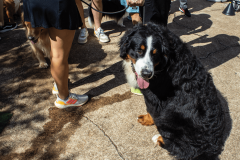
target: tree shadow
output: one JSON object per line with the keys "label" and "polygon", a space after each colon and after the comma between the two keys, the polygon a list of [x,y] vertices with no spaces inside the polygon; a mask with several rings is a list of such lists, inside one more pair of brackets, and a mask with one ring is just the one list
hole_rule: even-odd
{"label": "tree shadow", "polygon": [[92,37],[93,29],[88,29],[90,36],[89,35],[88,40],[87,44],[83,45],[78,44],[77,40],[80,32],[80,30],[77,30],[75,34],[74,40],[73,42],[71,51],[69,55],[69,64],[78,64],[77,68],[81,68],[82,69],[92,64],[99,62],[105,58],[106,58],[107,54],[107,53],[104,52],[102,48],[102,44],[99,44],[99,42],[97,38],[93,36]]}
{"label": "tree shadow", "polygon": [[[86,84],[95,82],[101,79],[110,75],[114,75],[114,78],[107,82],[103,84],[88,91],[89,92],[85,93],[91,97],[95,97],[107,92],[108,91],[118,86],[126,83],[126,81],[122,65],[122,61],[120,61],[110,66],[106,69],[102,71],[95,73],[94,73],[89,76],[72,83],[69,84],[69,88],[71,89],[81,85],[85,85]],[[88,70],[91,71],[91,69]],[[86,72],[88,72],[87,70]]]}
{"label": "tree shadow", "polygon": [[[191,18],[195,16],[193,12],[196,12],[212,6],[215,2],[210,2],[206,0],[204,1],[199,1],[195,0],[193,1],[189,1],[187,2],[189,11],[192,13],[192,17]],[[174,0],[176,1],[172,1],[171,6],[171,10],[170,15],[171,13],[180,12],[179,9],[180,4],[179,0]],[[184,16],[187,20],[189,18],[183,15],[183,18]],[[218,10],[223,10],[221,9],[215,9]]]}
{"label": "tree shadow", "polygon": [[168,24],[168,28],[173,32],[176,32],[178,36],[193,35],[193,37],[198,37],[194,39],[187,42],[188,47],[191,51],[194,54],[199,58],[206,68],[208,70],[212,68],[214,68],[226,62],[235,57],[239,54],[240,48],[238,43],[239,39],[237,36],[231,36],[224,34],[219,34],[215,36],[212,37],[208,35],[205,31],[209,29],[212,25],[213,22],[210,19],[210,15],[204,14],[201,14],[197,15],[192,16],[194,17],[188,18],[182,18],[182,16],[178,16],[174,18],[172,23]]}
{"label": "tree shadow", "polygon": [[178,36],[185,35],[195,34],[198,35],[198,34],[201,35],[201,32],[205,31],[211,27],[213,23],[210,19],[211,17],[210,15],[206,14],[199,14],[194,16],[190,18],[185,18],[181,16],[178,16],[174,17],[173,22],[168,24],[168,28],[171,30],[178,30]]}
{"label": "tree shadow", "polygon": [[238,43],[239,39],[239,38],[235,36],[231,36],[224,34],[220,34],[213,37],[209,37],[206,35],[198,38],[192,41],[188,42],[189,47],[190,45],[190,50],[199,58],[205,67],[205,68],[209,70],[218,66],[234,58],[238,55],[240,51],[240,47]]}

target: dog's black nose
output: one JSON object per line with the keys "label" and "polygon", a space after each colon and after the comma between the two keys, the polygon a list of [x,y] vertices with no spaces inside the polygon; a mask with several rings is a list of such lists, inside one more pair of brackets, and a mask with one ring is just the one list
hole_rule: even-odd
{"label": "dog's black nose", "polygon": [[152,72],[146,69],[142,69],[141,74],[143,78],[148,79],[152,76]]}
{"label": "dog's black nose", "polygon": [[34,40],[34,37],[30,36],[27,38],[30,40]]}

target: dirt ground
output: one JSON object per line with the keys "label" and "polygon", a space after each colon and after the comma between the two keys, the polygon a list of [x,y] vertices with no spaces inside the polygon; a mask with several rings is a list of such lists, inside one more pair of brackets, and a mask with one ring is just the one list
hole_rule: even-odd
{"label": "dirt ground", "polygon": [[[151,137],[158,133],[154,126],[146,127],[137,123],[137,116],[146,113],[146,107],[142,96],[132,95],[125,79],[119,55],[118,41],[127,29],[132,27],[131,21],[124,19],[125,28],[118,26],[113,20],[103,19],[102,27],[112,40],[108,43],[100,43],[93,35],[93,28],[88,26],[89,35],[87,44],[81,45],[76,42],[80,31],[76,32],[69,59],[69,85],[71,92],[79,94],[88,94],[92,99],[81,108],[65,109],[57,109],[54,105],[55,97],[51,92],[53,80],[49,68],[45,69],[38,68],[38,61],[32,57],[32,51],[26,40],[24,31],[18,18],[19,26],[15,30],[0,34],[0,90],[0,112],[11,112],[13,115],[8,125],[0,135],[0,160],[20,160],[51,159],[68,160],[72,159],[79,160],[90,160],[94,159],[105,160],[139,160],[168,160],[172,159],[166,150],[154,146]],[[189,18],[178,12],[179,1],[173,1],[168,23],[169,29],[180,37],[187,44],[189,48],[201,61],[213,77],[214,83],[219,91],[219,95],[226,108],[229,123],[228,128],[231,132],[225,144],[224,150],[220,157],[221,160],[240,160],[240,138],[240,110],[239,106],[240,90],[240,47],[239,42],[240,32],[238,28],[240,24],[240,15],[237,11],[235,16],[227,16],[221,13],[229,3],[215,3],[207,1],[192,0],[187,3],[193,16]],[[87,8],[84,4],[85,20],[87,24]]]}

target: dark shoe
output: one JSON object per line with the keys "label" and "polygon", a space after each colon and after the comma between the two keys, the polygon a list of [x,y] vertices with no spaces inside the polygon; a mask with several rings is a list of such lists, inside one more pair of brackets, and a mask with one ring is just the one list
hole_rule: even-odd
{"label": "dark shoe", "polygon": [[183,13],[188,17],[191,17],[191,14],[188,10],[188,8],[184,9],[179,7],[179,10]]}
{"label": "dark shoe", "polygon": [[11,24],[6,24],[5,26],[1,27],[0,28],[0,33],[6,32],[14,29],[17,28],[17,24],[15,23]]}

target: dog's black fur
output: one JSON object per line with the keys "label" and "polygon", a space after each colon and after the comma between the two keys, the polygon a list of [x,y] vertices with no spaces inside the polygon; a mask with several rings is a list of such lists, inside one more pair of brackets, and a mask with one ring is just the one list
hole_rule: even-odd
{"label": "dog's black fur", "polygon": [[[120,0],[110,0],[112,1],[106,0],[102,0],[103,12],[115,12],[120,11],[126,8],[124,7],[126,6],[121,5]],[[123,18],[125,18],[126,10],[119,13],[113,14],[107,14],[103,13],[102,15],[103,17],[106,16],[115,20],[119,25],[124,26],[122,23],[123,23],[122,17]],[[94,24],[94,20],[92,12],[92,10],[89,6],[88,9],[88,13],[89,17],[88,18],[90,19],[88,19],[90,26],[93,26]],[[100,10],[95,7],[95,5],[93,5],[93,9],[94,8],[98,10]],[[120,21],[121,19],[121,23]]]}
{"label": "dog's black fur", "polygon": [[212,77],[204,68],[198,59],[189,50],[186,45],[178,37],[163,26],[159,26],[153,23],[149,23],[145,26],[141,25],[135,27],[131,30],[127,31],[120,41],[120,56],[124,59],[126,59],[128,54],[137,61],[139,57],[144,55],[143,52],[140,56],[138,52],[141,44],[146,44],[146,38],[151,35],[153,36],[153,46],[157,51],[156,55],[152,55],[152,60],[155,64],[160,63],[155,67],[153,79],[149,79],[150,86],[146,89],[140,89],[144,96],[144,97],[147,108],[147,112],[150,113],[159,132],[163,138],[164,142],[163,148],[169,151],[169,153],[177,159],[185,160],[194,159],[213,160],[221,154],[225,141],[223,137],[226,135],[224,128],[226,123],[223,108],[217,95],[217,91],[213,83]]}

